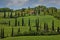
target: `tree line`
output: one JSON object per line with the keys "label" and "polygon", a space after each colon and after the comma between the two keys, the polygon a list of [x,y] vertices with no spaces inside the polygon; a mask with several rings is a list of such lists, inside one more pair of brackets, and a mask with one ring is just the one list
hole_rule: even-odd
{"label": "tree line", "polygon": [[33,8],[27,7],[29,8],[24,8],[15,10],[8,8],[0,8],[0,12],[4,12],[4,17],[6,17],[6,12],[8,12],[9,13],[10,11],[10,17],[14,16],[13,15],[13,12],[15,12],[15,16],[19,15],[18,16],[18,17],[23,16],[30,15],[28,16],[33,15],[38,15],[42,14],[43,11],[43,15],[51,15],[59,19],[60,19],[60,15],[59,17],[60,13],[60,9],[58,9],[55,7],[51,7],[47,8],[46,6],[39,6],[41,5],[37,6]]}

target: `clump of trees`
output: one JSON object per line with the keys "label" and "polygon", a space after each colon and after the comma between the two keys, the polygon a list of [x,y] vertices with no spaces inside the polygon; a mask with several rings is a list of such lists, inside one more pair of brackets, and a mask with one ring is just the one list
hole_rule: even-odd
{"label": "clump of trees", "polygon": [[8,12],[13,11],[13,9],[7,8],[0,8],[0,12],[5,12],[3,11]]}

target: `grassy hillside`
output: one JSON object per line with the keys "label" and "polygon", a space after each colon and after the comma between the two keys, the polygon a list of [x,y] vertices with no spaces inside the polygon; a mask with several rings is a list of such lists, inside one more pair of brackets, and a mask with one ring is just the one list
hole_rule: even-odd
{"label": "grassy hillside", "polygon": [[21,23],[22,17],[17,18],[20,23],[20,26],[18,26],[14,26],[15,19],[13,18],[7,19],[9,18],[3,19],[5,18],[0,18],[0,22],[5,22],[3,21],[8,22],[10,19],[11,23],[11,26],[2,24],[0,24],[0,28],[4,28],[5,36],[9,36],[10,37],[11,36],[12,26],[14,29],[14,33],[17,34],[17,31],[19,27],[20,27],[20,31],[23,33],[24,32],[29,32],[28,21],[29,17],[31,20],[31,27],[33,31],[36,31],[35,22],[36,19],[39,18],[39,25],[42,25],[38,28],[42,28],[39,30],[43,30],[44,24],[44,22],[48,23],[48,26],[50,30],[52,27],[51,28],[52,24],[52,20],[54,20],[54,22],[55,26],[54,24],[56,30],[58,26],[59,28],[60,24],[59,26],[60,20],[55,19],[53,16],[45,15],[47,16],[33,16],[23,17],[24,19],[24,25],[26,25],[22,27],[21,24],[22,26],[22,21]]}

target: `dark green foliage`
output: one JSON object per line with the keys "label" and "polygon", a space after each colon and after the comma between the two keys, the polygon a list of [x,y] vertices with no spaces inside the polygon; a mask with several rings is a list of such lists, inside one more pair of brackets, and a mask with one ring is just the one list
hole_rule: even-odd
{"label": "dark green foliage", "polygon": [[6,18],[6,12],[4,10],[4,18]]}
{"label": "dark green foliage", "polygon": [[20,22],[18,20],[18,26],[20,26]]}
{"label": "dark green foliage", "polygon": [[38,32],[39,28],[39,19],[36,19],[36,29]]}
{"label": "dark green foliage", "polygon": [[28,26],[30,26],[30,18],[28,21]]}
{"label": "dark green foliage", "polygon": [[14,30],[12,26],[12,30],[11,35],[13,38],[14,34]]}
{"label": "dark green foliage", "polygon": [[60,28],[58,26],[57,28],[57,32],[59,33],[60,32]]}
{"label": "dark green foliage", "polygon": [[12,12],[11,10],[10,18],[12,18],[13,17]]}
{"label": "dark green foliage", "polygon": [[46,13],[44,11],[44,17]]}
{"label": "dark green foliage", "polygon": [[18,35],[20,32],[20,26],[18,29]]}
{"label": "dark green foliage", "polygon": [[24,13],[24,16],[26,16],[26,13]]}
{"label": "dark green foliage", "polygon": [[24,12],[21,12],[21,16],[24,17]]}
{"label": "dark green foliage", "polygon": [[17,16],[17,12],[15,12],[15,18]]}
{"label": "dark green foliage", "polygon": [[34,7],[34,15],[36,15],[36,9]]}
{"label": "dark green foliage", "polygon": [[52,22],[52,31],[54,31],[54,19]]}
{"label": "dark green foliage", "polygon": [[0,8],[0,12],[5,12],[3,11],[9,12],[13,10],[14,9],[6,8]]}
{"label": "dark green foliage", "polygon": [[10,16],[8,11],[8,18]]}
{"label": "dark green foliage", "polygon": [[4,28],[2,29],[1,27],[1,38],[4,38]]}
{"label": "dark green foliage", "polygon": [[30,18],[28,21],[29,31],[31,31],[31,29]]}
{"label": "dark green foliage", "polygon": [[18,13],[18,17],[20,17],[20,13]]}
{"label": "dark green foliage", "polygon": [[21,11],[21,16],[23,16],[23,13]]}
{"label": "dark green foliage", "polygon": [[47,32],[48,32],[48,24],[46,23],[44,23],[44,31]]}
{"label": "dark green foliage", "polygon": [[15,18],[15,26],[17,26],[17,18]]}
{"label": "dark green foliage", "polygon": [[22,18],[22,26],[24,26],[24,18]]}
{"label": "dark green foliage", "polygon": [[10,20],[9,22],[9,27],[10,25]]}

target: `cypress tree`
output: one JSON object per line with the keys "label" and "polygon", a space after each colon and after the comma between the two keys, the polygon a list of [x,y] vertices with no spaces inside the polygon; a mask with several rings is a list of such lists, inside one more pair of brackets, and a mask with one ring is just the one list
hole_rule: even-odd
{"label": "cypress tree", "polygon": [[2,37],[2,27],[1,29],[1,39]]}
{"label": "cypress tree", "polygon": [[17,13],[15,11],[15,16],[17,16]]}
{"label": "cypress tree", "polygon": [[39,28],[39,17],[37,20],[38,26]]}
{"label": "cypress tree", "polygon": [[8,13],[8,18],[9,16],[9,11]]}
{"label": "cypress tree", "polygon": [[44,23],[44,32],[46,29],[46,23]]}
{"label": "cypress tree", "polygon": [[47,13],[49,13],[48,7],[47,9]]}
{"label": "cypress tree", "polygon": [[36,15],[37,11],[35,8],[34,12],[35,10],[34,14],[35,13],[34,15]]}
{"label": "cypress tree", "polygon": [[2,35],[3,34],[2,36],[4,39],[4,27],[2,33],[3,31]]}
{"label": "cypress tree", "polygon": [[36,29],[38,32],[39,28],[39,19],[37,20],[36,18]]}
{"label": "cypress tree", "polygon": [[17,26],[17,18],[15,18],[15,26]]}
{"label": "cypress tree", "polygon": [[1,29],[1,38],[4,38],[4,29],[5,28]]}
{"label": "cypress tree", "polygon": [[59,34],[60,30],[59,32],[60,28],[58,27],[57,26],[57,31]]}
{"label": "cypress tree", "polygon": [[18,29],[18,36],[20,31],[20,26]]}
{"label": "cypress tree", "polygon": [[20,13],[18,13],[18,17],[20,17]]}
{"label": "cypress tree", "polygon": [[25,16],[25,12],[23,12],[23,18]]}
{"label": "cypress tree", "polygon": [[4,10],[4,18],[6,18],[6,12]]}
{"label": "cypress tree", "polygon": [[52,22],[52,31],[54,31],[54,19]]}
{"label": "cypress tree", "polygon": [[18,20],[18,26],[20,26],[20,22]]}
{"label": "cypress tree", "polygon": [[28,26],[30,26],[30,18],[28,21]]}
{"label": "cypress tree", "polygon": [[36,15],[35,8],[34,9],[34,15]]}
{"label": "cypress tree", "polygon": [[44,23],[44,31],[47,32],[48,30],[48,24]]}
{"label": "cypress tree", "polygon": [[44,17],[46,13],[44,11]]}
{"label": "cypress tree", "polygon": [[24,13],[24,16],[27,16],[25,14],[27,13]]}
{"label": "cypress tree", "polygon": [[46,32],[48,32],[49,28],[48,29],[48,24],[46,24]]}
{"label": "cypress tree", "polygon": [[9,27],[10,25],[10,20],[9,22]]}
{"label": "cypress tree", "polygon": [[38,13],[40,16],[40,10],[39,8]]}
{"label": "cypress tree", "polygon": [[37,26],[38,30],[37,31],[39,30],[39,17],[37,20]]}
{"label": "cypress tree", "polygon": [[12,30],[11,35],[13,38],[14,34],[14,30],[12,26]]}
{"label": "cypress tree", "polygon": [[11,10],[10,18],[12,18],[12,12]]}
{"label": "cypress tree", "polygon": [[23,12],[21,12],[21,16],[23,17]]}
{"label": "cypress tree", "polygon": [[28,21],[29,31],[31,31],[30,19]]}
{"label": "cypress tree", "polygon": [[22,26],[24,26],[24,18],[22,18]]}

